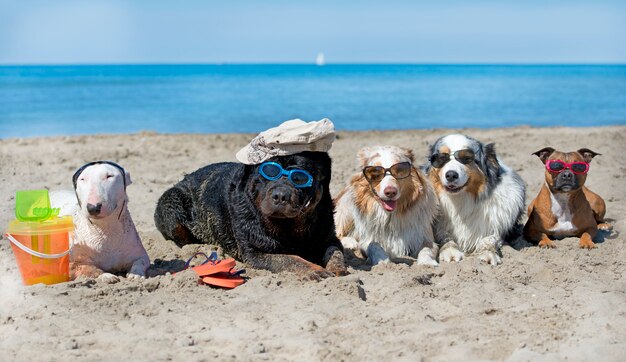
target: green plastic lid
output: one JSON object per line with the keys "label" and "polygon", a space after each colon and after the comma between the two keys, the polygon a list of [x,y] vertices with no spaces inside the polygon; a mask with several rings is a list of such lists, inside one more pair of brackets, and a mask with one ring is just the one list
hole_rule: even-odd
{"label": "green plastic lid", "polygon": [[57,208],[51,208],[50,205],[48,190],[45,189],[41,190],[22,190],[16,192],[16,205],[15,212],[16,218],[20,221],[43,221],[57,216],[60,210]]}

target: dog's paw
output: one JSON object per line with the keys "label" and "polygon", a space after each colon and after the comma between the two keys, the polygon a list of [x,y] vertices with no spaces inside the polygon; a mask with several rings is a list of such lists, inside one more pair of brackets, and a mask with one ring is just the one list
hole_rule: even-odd
{"label": "dog's paw", "polygon": [[443,249],[440,253],[439,258],[440,263],[441,262],[460,262],[464,257],[464,253],[457,249],[452,247],[451,247]]}
{"label": "dog's paw", "polygon": [[431,258],[427,258],[419,259],[418,257],[417,264],[418,265],[435,266],[439,266],[439,263],[435,260]]}
{"label": "dog's paw", "polygon": [[351,237],[343,237],[341,240],[341,242],[342,246],[346,249],[355,250],[359,249],[359,242],[355,239]]}
{"label": "dog's paw", "polygon": [[486,250],[482,252],[481,252],[479,256],[479,261],[484,262],[493,266],[496,266],[502,263],[500,256],[495,252],[491,250]]}
{"label": "dog's paw", "polygon": [[319,270],[315,270],[311,271],[303,276],[303,280],[320,281],[323,279],[330,278],[335,276],[335,274],[325,269],[321,269]]}
{"label": "dog's paw", "polygon": [[439,264],[434,256],[435,254],[436,256],[436,251],[424,248],[418,253],[417,260],[417,265],[436,266],[440,265]]}
{"label": "dog's paw", "polygon": [[134,272],[130,272],[126,275],[127,279],[135,280],[144,279],[146,278],[145,275],[141,275],[133,273]]}
{"label": "dog's paw", "polygon": [[597,247],[593,241],[592,242],[591,238],[581,237],[579,243],[579,247],[585,249],[593,249]]}
{"label": "dog's paw", "polygon": [[552,240],[544,238],[538,244],[539,247],[542,248],[556,248],[556,246]]}
{"label": "dog's paw", "polygon": [[97,280],[101,281],[108,284],[112,284],[116,283],[120,281],[120,278],[117,276],[113,274],[109,273],[104,273],[97,277]]}
{"label": "dog's paw", "polygon": [[367,250],[367,263],[373,266],[381,264],[386,264],[390,263],[390,258],[384,250],[378,243],[373,242],[368,245]]}
{"label": "dog's paw", "polygon": [[345,265],[341,264],[331,264],[329,263],[326,267],[327,271],[328,271],[332,273],[336,276],[344,276],[349,275],[349,273],[346,268]]}
{"label": "dog's paw", "polygon": [[612,230],[612,225],[608,223],[604,222],[597,225],[598,230],[605,231],[607,232]]}
{"label": "dog's paw", "polygon": [[377,255],[373,255],[367,258],[367,262],[368,264],[373,266],[380,265],[386,265],[390,263],[391,262],[389,257],[385,256],[386,257],[381,257]]}
{"label": "dog's paw", "polygon": [[331,272],[336,276],[344,276],[349,274],[345,265],[345,262],[343,252],[337,248],[331,246],[327,251],[323,259],[323,265],[325,265],[325,269]]}
{"label": "dog's paw", "polygon": [[332,272],[319,265],[315,264],[305,261],[304,260],[301,266],[303,267],[299,272],[301,279],[306,280],[318,281],[335,276],[336,275]]}

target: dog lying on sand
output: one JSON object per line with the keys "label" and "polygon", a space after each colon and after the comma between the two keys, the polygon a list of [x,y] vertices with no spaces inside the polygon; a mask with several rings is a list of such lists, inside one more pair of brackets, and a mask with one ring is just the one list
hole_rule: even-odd
{"label": "dog lying on sand", "polygon": [[439,254],[439,262],[459,261],[467,254],[476,253],[481,261],[495,266],[501,263],[500,250],[503,243],[521,236],[521,228],[520,219],[524,212],[525,190],[524,182],[517,173],[502,163],[497,156],[494,144],[485,145],[476,139],[463,135],[454,134],[442,137],[431,146],[427,171],[434,186],[440,202],[440,212],[435,224],[435,231],[438,242],[442,245]]}
{"label": "dog lying on sand", "polygon": [[390,257],[412,256],[417,258],[417,264],[437,265],[437,246],[434,242],[432,223],[437,210],[437,198],[431,184],[421,171],[413,166],[414,156],[411,150],[393,146],[366,147],[358,152],[359,167],[362,171],[352,176],[347,186],[335,199],[336,209],[335,219],[338,236],[345,248],[360,249],[368,258],[368,262],[373,265],[389,262]]}
{"label": "dog lying on sand", "polygon": [[261,268],[275,272],[290,271],[315,279],[346,274],[343,256],[343,249],[335,234],[332,201],[330,196],[331,160],[327,152],[334,139],[334,125],[327,119],[308,123],[298,120],[288,121],[277,127],[261,133],[247,146],[238,153],[237,158],[243,163],[219,163],[206,166],[190,174],[163,194],[158,201],[155,213],[155,224],[166,239],[172,240],[179,246],[191,243],[204,243],[221,245],[227,253],[255,268]]}
{"label": "dog lying on sand", "polygon": [[94,278],[111,283],[119,281],[118,276],[112,273],[124,272],[128,278],[144,278],[150,264],[150,260],[137,232],[127,206],[128,202],[126,187],[131,184],[130,174],[119,165],[108,161],[95,161],[87,164],[78,169],[72,178],[75,192],[63,191],[51,192],[51,206],[61,208],[61,214],[74,216],[75,235],[70,256],[70,271],[73,279],[80,276]]}
{"label": "dog lying on sand", "polygon": [[533,243],[546,248],[555,248],[552,240],[572,236],[579,237],[579,244],[581,248],[591,249],[596,247],[593,239],[599,230],[608,231],[612,228],[604,219],[606,211],[606,205],[603,199],[585,186],[591,160],[599,154],[589,149],[583,148],[573,152],[562,152],[550,147],[546,147],[532,154],[539,157],[546,169],[544,183],[538,195],[531,203],[528,208],[528,220],[524,229],[525,238]]}

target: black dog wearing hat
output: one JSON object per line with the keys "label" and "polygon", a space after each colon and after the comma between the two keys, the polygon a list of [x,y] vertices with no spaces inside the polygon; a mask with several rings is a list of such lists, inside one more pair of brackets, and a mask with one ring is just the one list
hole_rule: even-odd
{"label": "black dog wearing hat", "polygon": [[[331,160],[326,152],[303,152],[295,155],[273,157],[259,165],[247,165],[236,163],[217,163],[202,168],[188,175],[181,181],[162,195],[157,204],[155,215],[156,226],[166,239],[172,240],[179,246],[191,243],[204,243],[221,245],[227,253],[255,268],[267,269],[274,272],[287,271],[310,274],[313,278],[345,274],[342,247],[335,234],[332,201],[329,192],[331,173]],[[310,186],[300,186],[310,182],[307,174],[311,176]],[[286,178],[281,172],[291,172]]]}
{"label": "black dog wearing hat", "polygon": [[[221,245],[227,253],[255,268],[263,268],[274,272],[289,271],[305,274],[313,279],[346,274],[342,245],[336,236],[333,218],[333,206],[330,194],[331,160],[327,152],[334,137],[334,127],[329,120],[307,123],[295,119],[262,133],[236,155],[242,163],[220,163],[209,165],[190,174],[163,194],[158,202],[155,213],[156,226],[166,239],[172,240],[179,246],[191,243],[204,243]],[[308,151],[297,152],[298,142],[302,142],[302,148]]]}

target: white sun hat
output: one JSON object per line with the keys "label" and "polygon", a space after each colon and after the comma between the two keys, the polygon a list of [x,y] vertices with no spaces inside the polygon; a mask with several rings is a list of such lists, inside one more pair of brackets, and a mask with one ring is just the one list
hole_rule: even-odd
{"label": "white sun hat", "polygon": [[275,156],[285,156],[307,151],[320,152],[327,152],[329,151],[336,136],[335,132],[334,125],[329,119],[325,118],[319,121],[306,122],[299,119],[295,119],[284,122],[278,126],[259,133],[250,143],[237,152],[236,157],[241,163],[252,165],[261,163]]}

